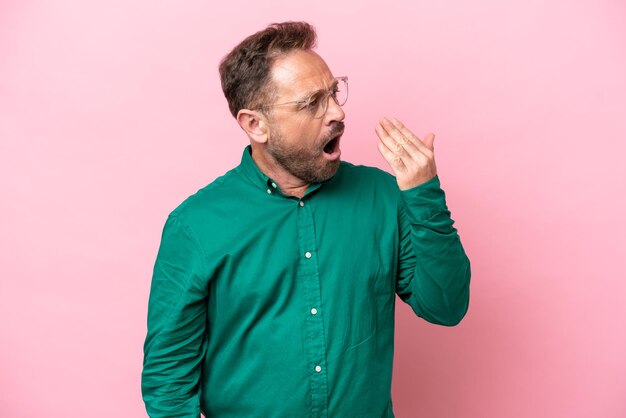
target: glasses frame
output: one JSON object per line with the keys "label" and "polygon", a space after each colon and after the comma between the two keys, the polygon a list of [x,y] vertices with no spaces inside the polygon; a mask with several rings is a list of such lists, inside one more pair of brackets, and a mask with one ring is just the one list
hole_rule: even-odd
{"label": "glasses frame", "polygon": [[[320,115],[314,115],[313,118],[318,119],[323,117],[326,113],[328,109],[328,100],[332,97],[336,104],[341,107],[347,102],[349,90],[348,83],[348,77],[346,76],[334,77],[331,89],[321,89],[302,99],[280,103],[261,106],[258,110],[270,109],[270,108],[293,104],[304,106],[296,110],[299,111],[305,111],[313,97],[321,92],[326,93],[319,99],[323,102],[318,106],[323,106],[324,110]],[[344,103],[339,103],[335,97],[336,93],[334,90],[339,83],[344,81],[346,90]]]}

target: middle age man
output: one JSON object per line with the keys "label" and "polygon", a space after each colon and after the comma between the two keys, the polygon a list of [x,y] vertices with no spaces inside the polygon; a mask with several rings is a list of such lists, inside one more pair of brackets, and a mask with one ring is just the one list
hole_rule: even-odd
{"label": "middle age man", "polygon": [[395,294],[408,303],[419,316],[435,324],[455,325],[465,316],[469,298],[470,267],[446,204],[436,171],[432,134],[421,140],[396,119],[383,119],[375,126],[380,151],[395,173],[395,178],[380,170],[339,161],[345,115],[342,106],[347,98],[347,77],[336,77],[314,49],[316,39],[313,27],[303,22],[288,22],[271,26],[248,37],[225,57],[220,67],[223,88],[232,114],[250,140],[240,165],[197,192],[171,213],[165,226],[152,282],[143,376],[143,396],[151,417],[197,417],[201,411],[209,417],[393,417],[391,393]]}

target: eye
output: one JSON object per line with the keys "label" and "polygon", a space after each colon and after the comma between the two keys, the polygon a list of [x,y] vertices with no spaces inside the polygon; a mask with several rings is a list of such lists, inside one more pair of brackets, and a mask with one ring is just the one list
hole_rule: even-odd
{"label": "eye", "polygon": [[323,92],[319,92],[315,94],[314,94],[307,99],[303,107],[311,111],[315,111],[319,107],[320,103],[325,95],[325,93]]}

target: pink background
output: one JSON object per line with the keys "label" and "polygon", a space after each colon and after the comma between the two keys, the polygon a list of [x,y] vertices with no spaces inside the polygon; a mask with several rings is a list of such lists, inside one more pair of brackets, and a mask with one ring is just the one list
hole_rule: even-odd
{"label": "pink background", "polygon": [[399,303],[393,395],[397,417],[626,417],[626,348],[625,257],[626,6],[622,0],[541,1],[537,0],[422,1],[409,2],[339,1],[297,2],[293,1],[243,2],[116,0],[92,2],[81,0],[30,1],[2,0],[0,10],[0,417],[145,417],[140,391],[142,348],[151,271],[166,215],[184,198],[238,163],[247,139],[229,114],[218,83],[217,63],[240,39],[274,21],[307,19],[319,28],[319,51],[337,75],[349,75],[351,90],[343,148],[345,160],[387,168],[376,148],[375,122],[382,115],[399,117],[420,135],[435,131],[437,165],[452,213],[473,266],[471,306],[465,321],[456,328],[435,327],[413,316],[408,307]]}

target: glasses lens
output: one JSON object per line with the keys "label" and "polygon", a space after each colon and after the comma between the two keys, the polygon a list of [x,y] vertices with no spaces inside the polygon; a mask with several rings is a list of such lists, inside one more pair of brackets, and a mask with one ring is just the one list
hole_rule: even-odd
{"label": "glasses lens", "polygon": [[318,106],[314,118],[320,118],[326,113],[329,101],[332,98],[338,106],[342,106],[346,103],[348,96],[348,92],[347,77],[336,79],[337,83],[333,90],[325,93],[323,99],[318,101]]}
{"label": "glasses lens", "polygon": [[346,102],[348,97],[348,89],[347,78],[341,78],[336,81],[338,81],[336,89],[334,98],[336,102],[339,106],[343,106]]}

